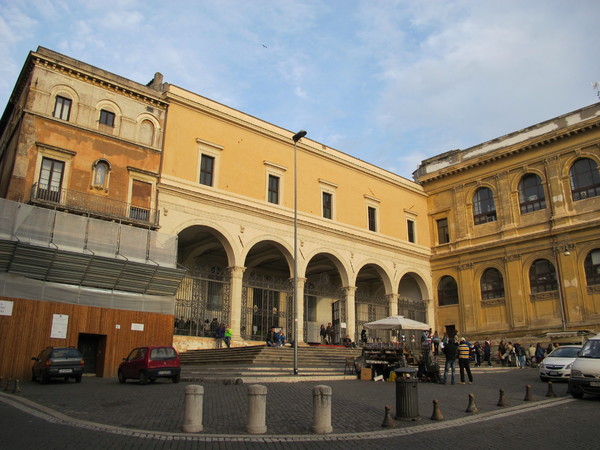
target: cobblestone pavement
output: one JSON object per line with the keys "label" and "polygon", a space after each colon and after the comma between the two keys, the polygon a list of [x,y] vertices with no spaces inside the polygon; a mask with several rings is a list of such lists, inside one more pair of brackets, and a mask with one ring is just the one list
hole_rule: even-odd
{"label": "cobblestone pavement", "polygon": [[[379,442],[379,447],[400,437],[407,443],[419,435],[418,442],[427,442],[430,437],[456,434],[455,429],[477,424],[477,429],[488,427],[497,420],[523,422],[535,412],[542,410],[567,411],[579,404],[566,395],[566,384],[552,384],[557,398],[547,398],[548,385],[538,380],[536,369],[517,369],[483,368],[474,370],[475,379],[473,384],[440,385],[428,383],[417,383],[420,421],[394,421],[394,428],[382,428],[385,405],[391,405],[393,414],[396,409],[396,383],[353,380],[328,382],[267,383],[267,432],[263,437],[246,434],[247,412],[247,385],[204,384],[203,433],[191,435],[181,434],[185,383],[174,384],[160,380],[153,384],[142,386],[135,382],[120,385],[116,379],[86,378],[79,384],[57,381],[44,386],[30,382],[21,383],[22,392],[17,394],[2,393],[0,400],[2,416],[12,405],[16,415],[38,411],[25,422],[44,420],[53,422],[58,428],[75,424],[78,433],[99,434],[113,433],[113,439],[123,442],[114,445],[124,448],[198,448],[200,444],[215,448],[229,448],[236,443],[250,449],[265,443],[288,448],[292,442],[295,448],[313,448],[327,442],[329,447],[342,448],[350,442],[364,447],[367,443]],[[332,417],[333,433],[328,435],[314,435],[311,430],[313,411],[312,388],[320,383],[332,387]],[[438,399],[445,421],[432,421],[433,399]],[[473,393],[479,413],[475,415],[466,413],[469,393]],[[504,389],[509,407],[498,407],[499,389]],[[533,401],[524,401],[527,384],[532,386]],[[596,424],[600,416],[597,403],[592,400],[581,404],[596,406]],[[586,448],[586,437],[580,437],[579,448]],[[148,447],[150,438],[155,443]]]}

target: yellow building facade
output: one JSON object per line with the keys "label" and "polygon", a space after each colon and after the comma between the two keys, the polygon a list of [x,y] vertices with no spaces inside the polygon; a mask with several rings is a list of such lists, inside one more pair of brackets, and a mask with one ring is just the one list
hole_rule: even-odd
{"label": "yellow building facade", "polygon": [[[172,85],[167,88],[165,97],[169,104],[159,191],[159,208],[163,211],[160,231],[179,236],[179,264],[191,270],[194,276],[183,282],[175,314],[182,327],[177,332],[183,335],[212,336],[206,322],[215,319],[232,325],[235,341],[263,341],[271,326],[280,327],[290,336],[293,328],[292,293],[294,238],[294,133]],[[433,307],[429,268],[430,238],[426,196],[419,185],[309,139],[310,133],[297,143],[298,277],[299,281],[298,332],[300,342],[320,342],[320,325],[331,323],[335,330],[334,343],[347,336],[356,341],[364,323],[399,312],[423,320],[433,320]]]}
{"label": "yellow building facade", "polygon": [[465,150],[449,152],[424,161],[414,175],[427,193],[432,246],[432,281],[436,294],[436,314],[438,327],[452,332],[456,331],[474,339],[489,336],[522,336],[554,331],[598,329],[600,324],[600,235],[598,231],[600,202],[600,103],[590,106]]}

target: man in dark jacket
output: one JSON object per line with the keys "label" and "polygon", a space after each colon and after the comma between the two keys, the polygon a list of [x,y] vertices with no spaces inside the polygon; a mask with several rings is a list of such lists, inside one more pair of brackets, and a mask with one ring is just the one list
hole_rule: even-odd
{"label": "man in dark jacket", "polygon": [[451,384],[454,384],[454,377],[456,369],[456,362],[458,346],[454,339],[449,339],[447,343],[444,347],[443,351],[445,355],[446,359],[442,384],[446,384],[447,380],[447,376],[449,368],[451,369]]}

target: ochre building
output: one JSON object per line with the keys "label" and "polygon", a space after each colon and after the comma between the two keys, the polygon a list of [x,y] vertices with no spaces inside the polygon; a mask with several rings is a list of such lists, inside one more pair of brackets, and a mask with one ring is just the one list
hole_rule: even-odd
{"label": "ochre building", "polygon": [[431,269],[436,301],[437,327],[459,332],[474,339],[489,336],[516,336],[541,334],[549,331],[598,330],[600,322],[600,180],[598,168],[600,161],[600,104],[595,104],[465,150],[456,150],[425,160],[414,174],[427,193],[432,246]]}

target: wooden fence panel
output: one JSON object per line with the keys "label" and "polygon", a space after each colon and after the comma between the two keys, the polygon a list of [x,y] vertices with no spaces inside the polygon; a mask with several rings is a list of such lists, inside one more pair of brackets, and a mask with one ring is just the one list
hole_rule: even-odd
{"label": "wooden fence panel", "polygon": [[[71,304],[0,297],[0,301],[12,302],[12,315],[0,315],[0,376],[6,378],[29,379],[31,375],[32,357],[37,356],[40,350],[48,346],[78,346],[82,334],[97,336],[100,343],[96,375],[107,377],[116,376],[118,366],[122,359],[127,356],[132,348],[144,345],[173,345],[173,316],[162,314],[94,307]],[[68,315],[66,338],[51,338],[54,314]]]}

